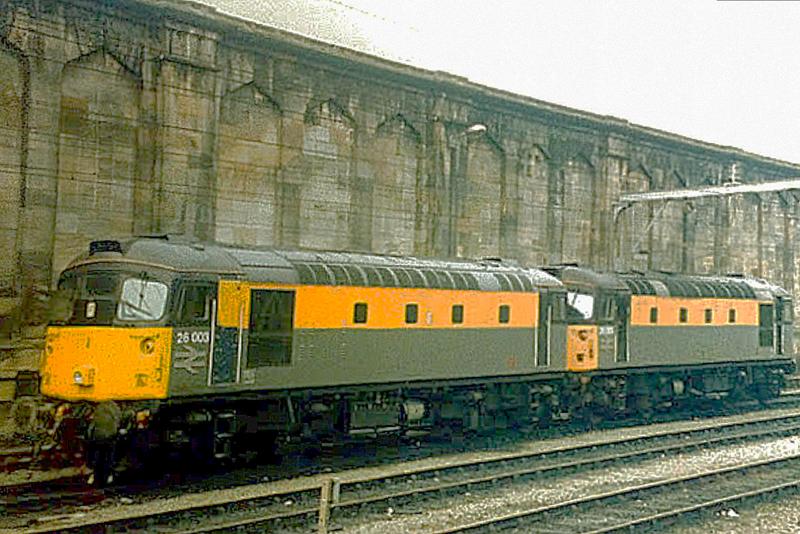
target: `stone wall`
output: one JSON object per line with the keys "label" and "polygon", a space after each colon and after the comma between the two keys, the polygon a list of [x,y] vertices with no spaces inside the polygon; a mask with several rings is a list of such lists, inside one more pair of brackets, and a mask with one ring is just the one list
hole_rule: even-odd
{"label": "stone wall", "polygon": [[[700,273],[742,272],[767,278],[797,292],[796,235],[798,196],[782,193],[631,208],[615,222],[612,206],[621,193],[726,183],[734,172],[741,181],[766,181],[799,175],[799,166],[471,84],[455,76],[424,71],[238,21],[188,3],[145,0],[83,2],[76,0],[0,0],[0,248],[0,330],[15,339],[41,321],[42,299],[68,261],[87,247],[89,240],[147,233],[171,233],[234,244],[341,249],[451,257],[503,256],[531,264],[576,262],[602,268],[651,268]],[[36,366],[34,356],[0,361],[0,370]]]}

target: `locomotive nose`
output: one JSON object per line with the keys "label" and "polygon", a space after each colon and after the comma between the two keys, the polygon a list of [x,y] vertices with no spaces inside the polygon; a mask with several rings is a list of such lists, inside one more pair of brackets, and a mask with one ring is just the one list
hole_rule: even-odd
{"label": "locomotive nose", "polygon": [[593,325],[571,325],[568,327],[567,346],[567,368],[571,371],[586,371],[596,369],[599,363],[596,351],[597,345],[597,327]]}

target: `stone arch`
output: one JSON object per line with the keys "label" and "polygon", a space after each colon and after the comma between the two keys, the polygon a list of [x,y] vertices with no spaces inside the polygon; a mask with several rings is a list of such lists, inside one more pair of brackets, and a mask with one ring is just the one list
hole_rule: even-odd
{"label": "stone arch", "polygon": [[[633,205],[624,211],[618,224],[619,255],[622,267],[643,270],[650,268],[651,258],[651,230],[645,231],[653,217],[652,204],[644,203]],[[654,188],[655,179],[651,171],[644,165],[640,163],[631,167],[623,176],[621,181],[620,194],[648,192]]]}
{"label": "stone arch", "polygon": [[547,229],[548,183],[548,168],[550,164],[550,156],[540,145],[534,144],[529,148],[521,150],[518,163],[519,175],[517,196],[518,230],[518,243],[517,248],[520,260],[533,265],[539,265],[547,263],[548,238]]}
{"label": "stone arch", "polygon": [[730,271],[760,276],[761,265],[760,256],[760,250],[763,244],[760,234],[762,225],[761,218],[764,198],[756,194],[749,194],[745,195],[735,195],[725,198],[716,199],[717,203],[724,202],[729,227],[728,236],[734,236],[735,243],[727,243],[727,261],[726,268]]}
{"label": "stone arch", "polygon": [[501,146],[486,130],[467,134],[466,153],[463,185],[457,195],[457,224],[457,240],[456,255],[463,257],[499,256],[501,252],[501,229],[506,200],[505,195],[505,152]]}
{"label": "stone arch", "polygon": [[645,192],[655,188],[655,179],[653,173],[642,163],[632,166],[624,178],[621,189],[622,193],[639,192]]}
{"label": "stone arch", "polygon": [[376,126],[376,135],[391,135],[399,133],[418,144],[422,142],[422,138],[420,133],[402,114],[398,113],[388,118]]}
{"label": "stone arch", "polygon": [[578,164],[576,165],[581,165],[587,168],[594,169],[595,165],[591,158],[582,152],[578,152],[573,155],[567,160],[567,165]]}
{"label": "stone arch", "polygon": [[328,122],[345,124],[349,128],[355,129],[355,119],[345,106],[338,103],[336,99],[332,99],[322,100],[308,105],[304,114],[304,120],[307,125],[316,126]]}
{"label": "stone arch", "polygon": [[128,68],[105,49],[99,49],[67,63],[62,72],[60,115],[56,226],[53,259],[54,272],[58,272],[74,256],[85,248],[88,242],[100,236],[126,236],[134,229],[134,195],[141,82]]}
{"label": "stone arch", "polygon": [[356,124],[352,115],[334,99],[312,102],[304,114],[302,153],[300,161],[293,165],[289,173],[285,199],[283,229],[285,242],[312,248],[331,248],[338,249],[353,248],[351,235],[353,183],[357,175],[355,151]]}
{"label": "stone arch", "polygon": [[217,186],[215,194],[215,211],[216,215],[215,238],[222,242],[244,245],[272,245],[276,242],[277,223],[276,219],[277,207],[278,174],[282,164],[283,129],[282,124],[283,115],[281,106],[270,96],[251,81],[223,95],[220,108],[217,166],[218,170]]}
{"label": "stone arch", "polygon": [[422,140],[419,132],[400,114],[396,114],[378,125],[374,135],[369,141],[364,155],[365,167],[361,170],[362,174],[372,176],[371,227],[371,250],[384,253],[401,254],[413,254],[415,250],[418,217],[417,212],[419,205],[418,199],[422,194],[421,173],[419,152]]}
{"label": "stone arch", "polygon": [[534,143],[529,149],[520,151],[520,163],[522,174],[529,178],[533,178],[537,175],[537,171],[540,171],[550,158],[550,156],[542,146]]}
{"label": "stone arch", "polygon": [[[755,255],[758,263],[758,269],[751,274],[780,283],[783,260],[782,250],[784,243],[784,227],[783,220],[785,216],[785,210],[777,193],[768,193],[759,195],[757,218],[755,224],[758,237],[757,247]],[[734,235],[731,230],[730,235]]]}
{"label": "stone arch", "polygon": [[[797,195],[792,192],[783,195],[785,201],[785,205],[782,216],[784,229],[783,238],[783,256],[782,260],[783,272],[782,286],[795,295],[798,295],[798,270],[799,268],[797,260],[798,228],[797,222],[800,205]],[[800,305],[795,301],[794,306],[796,315]],[[794,346],[798,346],[797,341]]]}
{"label": "stone arch", "polygon": [[20,223],[25,199],[25,176],[24,169],[27,147],[27,103],[29,87],[28,60],[21,51],[0,37],[0,70],[3,74],[0,78],[0,163],[0,180],[2,184],[0,196],[0,249],[7,252],[0,257],[0,333],[12,327],[11,322],[6,323],[5,317],[10,316],[18,304],[19,291],[22,285],[19,259],[20,255],[20,232],[22,228]]}
{"label": "stone arch", "polygon": [[672,181],[677,188],[688,188],[688,181],[677,169],[673,169],[673,171],[668,175],[671,177]]}
{"label": "stone arch", "polygon": [[[691,269],[700,274],[719,274],[730,270],[727,264],[729,255],[724,252],[727,247],[729,222],[728,223],[729,206],[726,199],[710,198],[700,198],[691,202],[692,209],[691,216],[692,225],[693,249]],[[696,171],[692,175],[691,183],[695,186],[711,186],[718,185],[721,171],[717,165],[707,162],[702,162],[697,165]],[[751,202],[757,197],[751,197]],[[760,213],[757,209],[756,214]]]}
{"label": "stone arch", "polygon": [[591,163],[590,159],[579,153],[571,157],[564,162],[562,169],[562,197],[560,201],[561,211],[560,215],[562,252],[561,257],[561,262],[574,262],[585,265],[592,265],[596,245],[592,239],[596,222],[595,205],[595,168]]}
{"label": "stone arch", "polygon": [[[686,251],[687,242],[685,228],[686,220],[685,201],[671,201],[665,204],[657,203],[649,205],[650,214],[655,220],[647,237],[649,241],[648,249],[650,253],[650,266],[664,270],[675,272],[679,272],[685,269],[687,260]],[[657,190],[671,190],[684,188],[681,178],[675,171],[665,171],[661,169],[654,169],[651,180],[654,184],[651,188]]]}

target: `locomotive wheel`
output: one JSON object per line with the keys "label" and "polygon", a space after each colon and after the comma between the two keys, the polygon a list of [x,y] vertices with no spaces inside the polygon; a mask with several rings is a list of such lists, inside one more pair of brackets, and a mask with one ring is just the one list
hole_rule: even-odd
{"label": "locomotive wheel", "polygon": [[653,418],[655,414],[655,410],[653,400],[649,395],[639,394],[629,397],[627,405],[632,409],[634,415],[638,416],[641,419],[646,422],[650,422]]}
{"label": "locomotive wheel", "polygon": [[545,429],[550,427],[553,421],[552,404],[548,398],[542,397],[538,403],[536,415],[537,415],[537,425],[539,429]]}

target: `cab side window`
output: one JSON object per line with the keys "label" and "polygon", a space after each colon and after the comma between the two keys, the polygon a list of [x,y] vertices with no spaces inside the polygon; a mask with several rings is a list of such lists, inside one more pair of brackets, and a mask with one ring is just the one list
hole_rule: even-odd
{"label": "cab side window", "polygon": [[252,289],[251,294],[251,311],[247,344],[247,367],[252,368],[266,366],[286,366],[291,364],[293,333],[295,292],[283,290],[260,290]]}
{"label": "cab side window", "polygon": [[214,289],[212,285],[208,284],[185,284],[181,289],[177,319],[177,326],[201,326],[210,324],[211,314],[211,303],[213,299]]}

